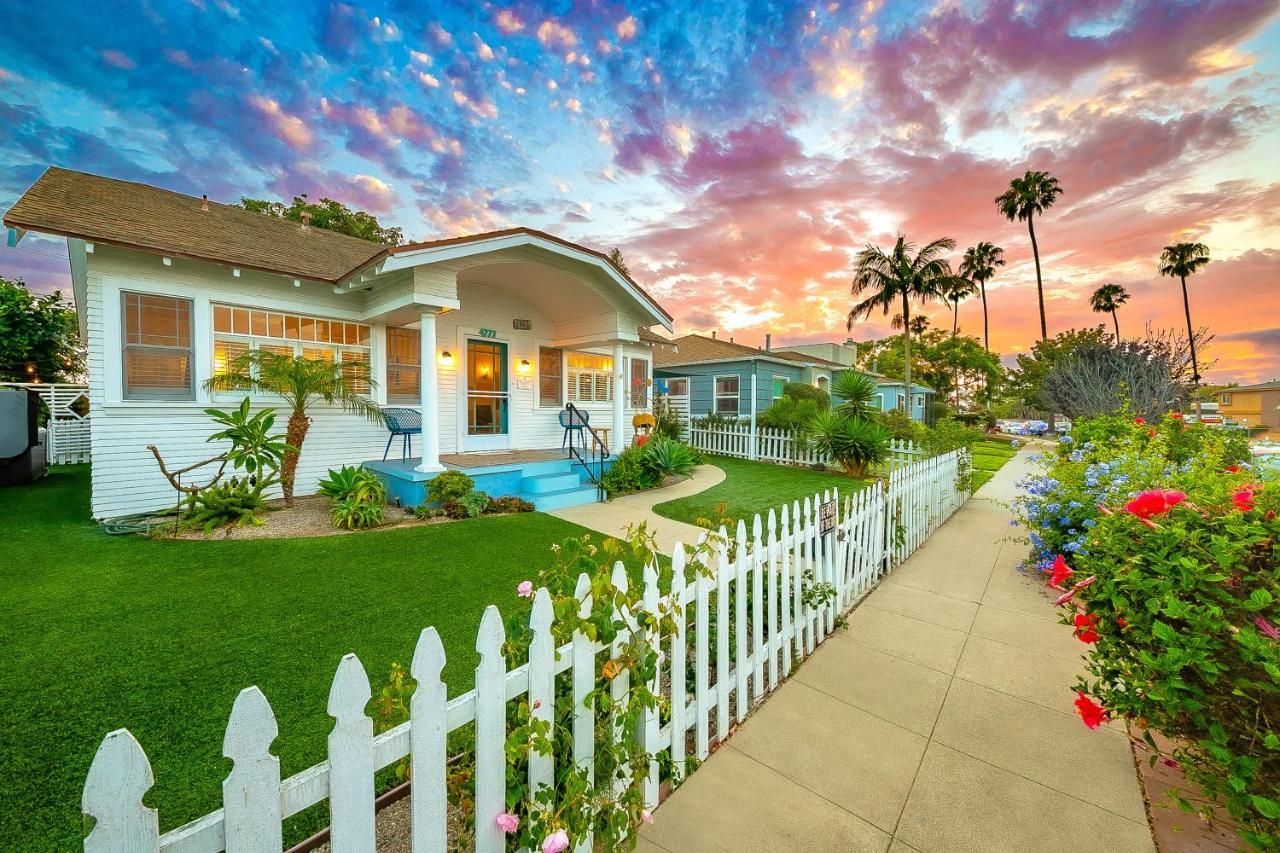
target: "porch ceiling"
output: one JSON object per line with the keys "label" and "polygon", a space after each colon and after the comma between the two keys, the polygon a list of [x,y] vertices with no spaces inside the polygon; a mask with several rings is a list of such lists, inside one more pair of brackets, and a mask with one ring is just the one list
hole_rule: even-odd
{"label": "porch ceiling", "polygon": [[502,291],[538,310],[554,322],[562,319],[614,313],[618,308],[602,295],[599,289],[575,275],[547,264],[528,261],[507,261],[503,262],[481,263],[459,270],[457,280],[460,291],[464,285],[479,285]]}

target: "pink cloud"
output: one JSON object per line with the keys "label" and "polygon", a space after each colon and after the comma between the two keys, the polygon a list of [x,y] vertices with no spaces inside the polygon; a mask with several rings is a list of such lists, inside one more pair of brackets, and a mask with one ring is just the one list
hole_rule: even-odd
{"label": "pink cloud", "polygon": [[101,58],[105,64],[117,69],[126,70],[132,70],[136,68],[137,64],[131,57],[121,51],[114,49],[105,49],[100,52]]}

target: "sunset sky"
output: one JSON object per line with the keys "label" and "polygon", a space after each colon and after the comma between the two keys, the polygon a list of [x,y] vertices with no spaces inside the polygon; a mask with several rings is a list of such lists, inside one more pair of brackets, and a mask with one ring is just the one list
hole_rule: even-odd
{"label": "sunset sky", "polygon": [[[234,202],[243,196],[330,196],[370,211],[416,240],[525,224],[603,249],[621,245],[635,277],[675,315],[678,333],[713,330],[756,345],[771,331],[775,344],[844,339],[852,255],[869,242],[888,246],[900,231],[918,243],[950,235],[962,248],[984,238],[1004,247],[1009,261],[989,287],[993,345],[1007,356],[1029,348],[1037,332],[1034,274],[1025,226],[1000,219],[992,201],[1013,177],[1032,167],[1057,174],[1067,192],[1038,224],[1051,333],[1105,320],[1089,311],[1088,294],[1103,282],[1121,282],[1133,295],[1119,316],[1122,332],[1184,325],[1179,285],[1155,273],[1162,245],[1191,238],[1209,244],[1214,262],[1190,282],[1193,316],[1217,335],[1210,381],[1280,378],[1280,3],[1275,0],[983,2],[652,2],[292,4],[275,9],[229,0],[133,3],[7,3],[0,33],[0,209],[7,209],[49,163]],[[18,249],[0,249],[0,276],[23,277],[37,289],[70,288],[62,241],[29,235]],[[960,308],[963,331],[981,334],[981,312],[976,300]],[[879,315],[853,328],[856,339],[882,336],[889,326]],[[926,312],[949,325],[949,311],[933,304]]]}

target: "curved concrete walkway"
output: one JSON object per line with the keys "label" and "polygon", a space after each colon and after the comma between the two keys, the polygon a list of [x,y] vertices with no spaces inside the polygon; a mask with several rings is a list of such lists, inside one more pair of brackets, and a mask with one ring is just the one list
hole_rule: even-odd
{"label": "curved concrete walkway", "polygon": [[705,851],[871,851],[943,853],[962,851],[1149,853],[1154,850],[1127,736],[1117,723],[1090,732],[1073,711],[1071,690],[1083,648],[1060,623],[1039,581],[1016,571],[1027,546],[1010,538],[1008,503],[1030,465],[1025,451],[1014,458],[849,617],[849,630],[835,633],[654,814],[654,823],[643,828],[638,849],[646,853]]}
{"label": "curved concrete walkway", "polygon": [[627,525],[645,522],[656,537],[659,552],[669,555],[673,552],[675,541],[682,541],[688,546],[693,546],[704,531],[696,526],[663,517],[652,511],[655,505],[702,492],[720,483],[725,477],[724,471],[713,465],[700,465],[689,479],[671,486],[616,498],[609,501],[555,510],[550,514],[613,537],[624,536]]}

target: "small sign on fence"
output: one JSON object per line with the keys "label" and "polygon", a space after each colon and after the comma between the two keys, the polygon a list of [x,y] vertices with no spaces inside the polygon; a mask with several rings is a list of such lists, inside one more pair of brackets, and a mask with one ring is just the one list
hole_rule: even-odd
{"label": "small sign on fence", "polygon": [[833,531],[836,525],[836,502],[833,500],[823,503],[819,506],[820,534],[825,535]]}

